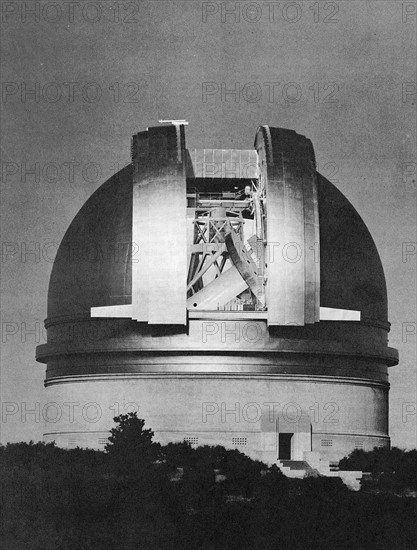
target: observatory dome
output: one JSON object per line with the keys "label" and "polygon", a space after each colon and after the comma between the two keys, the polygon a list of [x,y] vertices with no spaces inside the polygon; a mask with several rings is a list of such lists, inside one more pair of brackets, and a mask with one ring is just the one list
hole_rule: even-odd
{"label": "observatory dome", "polygon": [[[46,422],[45,438],[66,446],[102,446],[116,414],[136,409],[161,442],[188,440],[192,445],[215,444],[234,447],[270,464],[279,460],[306,460],[309,455],[335,461],[355,449],[388,445],[388,367],[398,363],[397,351],[388,347],[387,291],[383,269],[376,246],[363,220],[343,194],[328,180],[316,172],[312,142],[292,131],[264,126],[258,129],[253,150],[187,150],[183,125],[151,128],[132,137],[132,162],[104,183],[86,202],[71,223],[59,247],[50,278],[46,327],[49,341],[37,349],[37,360],[47,363],[46,386],[51,398],[62,408],[59,422]],[[64,402],[79,403],[79,417],[65,413]],[[90,408],[97,413],[93,422],[87,412]]]}

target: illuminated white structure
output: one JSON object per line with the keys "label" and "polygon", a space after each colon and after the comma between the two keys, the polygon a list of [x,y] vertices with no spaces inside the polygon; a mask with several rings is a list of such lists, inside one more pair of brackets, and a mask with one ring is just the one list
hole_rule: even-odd
{"label": "illuminated white structure", "polygon": [[83,206],[63,238],[52,273],[48,301],[48,343],[38,347],[37,360],[47,363],[46,384],[50,402],[75,403],[85,411],[95,407],[99,414],[74,418],[68,413],[46,426],[45,437],[62,445],[86,445],[98,447],[106,440],[114,414],[137,408],[160,442],[189,440],[194,445],[219,444],[240,450],[267,463],[288,459],[316,464],[318,459],[337,460],[358,447],[366,449],[388,445],[388,367],[398,363],[397,352],[387,346],[387,301],[384,274],[374,242],[356,210],[332,184],[316,172],[312,142],[290,130],[262,126],[258,129],[253,150],[186,149],[183,120],[170,125],[151,128],[132,137],[132,163],[102,185]]}

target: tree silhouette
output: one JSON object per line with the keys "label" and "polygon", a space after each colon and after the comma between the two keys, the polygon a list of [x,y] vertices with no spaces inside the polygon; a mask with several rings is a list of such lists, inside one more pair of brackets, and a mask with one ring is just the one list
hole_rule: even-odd
{"label": "tree silhouette", "polygon": [[114,421],[119,425],[112,429],[105,448],[112,466],[118,474],[131,475],[136,476],[143,472],[148,471],[156,462],[162,458],[161,448],[158,443],[153,442],[154,432],[150,429],[144,429],[145,421],[137,417],[137,412],[115,417]]}
{"label": "tree silhouette", "polygon": [[371,473],[372,479],[362,481],[362,488],[373,489],[382,489],[395,492],[401,492],[407,490],[417,491],[417,450],[408,451],[394,447],[390,449],[386,448],[375,448],[371,451],[358,450],[354,450],[349,456],[342,459],[339,464],[340,468],[346,470],[359,470]]}

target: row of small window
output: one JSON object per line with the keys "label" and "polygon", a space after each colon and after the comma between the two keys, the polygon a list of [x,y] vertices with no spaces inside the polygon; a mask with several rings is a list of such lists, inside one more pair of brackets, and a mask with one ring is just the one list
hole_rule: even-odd
{"label": "row of small window", "polygon": [[[232,438],[232,445],[240,446],[244,446],[247,445],[247,438],[245,437],[236,437]],[[198,445],[199,443],[199,438],[197,437],[187,437],[183,440],[191,445]]]}
{"label": "row of small window", "polygon": [[245,437],[235,437],[237,438],[232,438],[232,444],[234,445],[243,446],[247,445],[247,438]]}
{"label": "row of small window", "polygon": [[[321,446],[324,447],[332,447],[333,445],[333,440],[329,439],[322,439],[321,442]],[[364,442],[362,441],[355,441],[354,444],[355,449],[362,449],[364,446]]]}

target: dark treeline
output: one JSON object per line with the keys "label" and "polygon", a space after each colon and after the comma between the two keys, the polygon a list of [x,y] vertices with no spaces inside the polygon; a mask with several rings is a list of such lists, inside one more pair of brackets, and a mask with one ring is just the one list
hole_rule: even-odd
{"label": "dark treeline", "polygon": [[388,448],[376,448],[371,452],[367,452],[358,449],[352,452],[350,456],[341,460],[339,465],[342,470],[357,470],[371,473],[370,479],[366,478],[362,483],[362,490],[387,491],[401,494],[405,492],[417,491],[417,450],[405,451],[398,448],[386,449]]}
{"label": "dark treeline", "polygon": [[[159,445],[153,442],[153,434],[135,414],[118,417],[105,452],[79,449],[63,450],[51,444],[18,443],[0,446],[1,505],[0,548],[7,550],[89,550],[234,549],[238,550],[323,549],[415,549],[417,537],[417,499],[390,493],[384,476],[402,475],[397,466],[407,463],[414,474],[402,480],[401,491],[415,487],[416,453],[397,450],[366,453],[356,451],[344,464],[344,469],[361,469],[375,473],[371,492],[364,486],[360,492],[350,491],[339,479],[315,477],[298,480],[285,478],[276,466],[270,467],[250,459],[236,450],[228,451],[221,447],[201,447],[194,449],[186,444]],[[383,484],[378,494],[378,482]]]}

